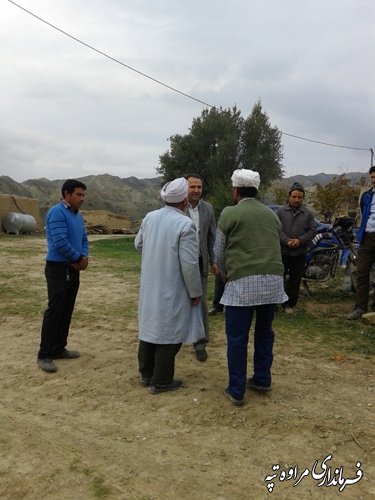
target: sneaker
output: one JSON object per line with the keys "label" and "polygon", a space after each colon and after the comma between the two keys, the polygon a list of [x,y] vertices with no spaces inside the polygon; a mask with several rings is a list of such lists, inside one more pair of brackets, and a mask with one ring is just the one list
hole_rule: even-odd
{"label": "sneaker", "polygon": [[147,378],[149,377],[145,377],[141,375],[140,376],[140,383],[144,386],[146,387],[151,385],[151,377]]}
{"label": "sneaker", "polygon": [[80,353],[77,351],[64,349],[63,351],[52,356],[53,359],[74,359],[80,357]]}
{"label": "sneaker", "polygon": [[174,391],[178,390],[182,385],[182,381],[180,380],[173,380],[172,382],[168,384],[158,385],[151,385],[149,391],[152,394],[157,394],[165,392]]}
{"label": "sneaker", "polygon": [[208,356],[206,349],[205,348],[203,349],[196,349],[196,356],[197,360],[201,362],[205,362],[207,360]]}
{"label": "sneaker", "polygon": [[57,371],[57,367],[56,366],[51,358],[37,358],[37,363],[39,367],[43,370],[47,372],[52,373]]}
{"label": "sneaker", "polygon": [[224,393],[228,398],[234,406],[243,406],[245,402],[244,399],[240,400],[237,399],[232,396],[229,392],[228,388],[227,387],[224,391]]}
{"label": "sneaker", "polygon": [[261,392],[267,392],[271,390],[271,386],[266,386],[255,383],[253,377],[251,378],[249,378],[247,382],[247,387],[250,389],[255,390]]}
{"label": "sneaker", "polygon": [[208,314],[209,316],[213,316],[218,314],[223,313],[223,309],[215,307],[211,307],[213,308],[209,309]]}
{"label": "sneaker", "polygon": [[352,312],[347,315],[346,319],[349,320],[357,320],[361,318],[364,313],[365,315],[365,311],[360,308],[357,308],[356,306]]}

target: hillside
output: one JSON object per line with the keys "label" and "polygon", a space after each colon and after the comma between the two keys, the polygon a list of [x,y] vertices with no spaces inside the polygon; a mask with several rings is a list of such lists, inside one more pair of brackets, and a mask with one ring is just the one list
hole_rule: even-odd
{"label": "hillside", "polygon": [[[322,186],[332,181],[333,178],[338,176],[340,174],[330,174],[320,173],[313,175],[298,175],[283,179],[283,182],[290,182],[291,184],[294,182],[298,182],[305,187],[312,186],[318,184]],[[367,172],[352,172],[350,173],[345,173],[345,176],[352,180],[354,182],[358,182],[362,179],[367,180]]]}
{"label": "hillside", "polygon": [[[159,208],[162,204],[159,194],[162,182],[160,177],[148,179],[139,179],[135,177],[122,178],[106,174],[93,175],[80,178],[88,187],[84,208],[86,210],[104,210],[121,215],[130,220],[138,220],[151,210]],[[60,190],[63,183],[61,179],[51,181],[45,178],[32,179],[19,183],[7,176],[0,176],[0,194],[8,194],[35,198],[39,200],[42,217],[48,207],[60,200]],[[322,173],[310,176],[300,175],[282,179],[286,183],[300,182],[303,186],[307,187],[317,184],[323,185],[332,180],[335,174],[326,174]],[[366,177],[366,173],[355,172],[345,174],[354,181]]]}
{"label": "hillside", "polygon": [[[138,179],[134,177],[125,178],[104,174],[103,175],[89,176],[78,178],[88,186],[84,207],[85,210],[106,210],[123,216],[131,220],[139,220],[149,211],[160,207],[162,203],[159,195],[161,184],[161,178],[143,179]],[[0,176],[0,194],[9,194],[35,198],[39,200],[42,215],[47,209],[61,198],[60,191],[64,180],[49,180],[45,178],[32,179],[19,183],[7,176]]]}

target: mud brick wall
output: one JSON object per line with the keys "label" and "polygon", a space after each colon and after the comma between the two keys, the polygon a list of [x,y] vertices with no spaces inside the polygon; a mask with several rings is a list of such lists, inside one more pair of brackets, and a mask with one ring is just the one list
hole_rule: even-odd
{"label": "mud brick wall", "polygon": [[42,219],[40,215],[39,206],[39,201],[36,199],[17,196],[10,195],[6,194],[0,194],[0,232],[5,232],[4,228],[2,224],[2,220],[4,215],[9,212],[21,213],[25,213],[34,217],[36,221],[38,231],[43,231],[43,223]]}

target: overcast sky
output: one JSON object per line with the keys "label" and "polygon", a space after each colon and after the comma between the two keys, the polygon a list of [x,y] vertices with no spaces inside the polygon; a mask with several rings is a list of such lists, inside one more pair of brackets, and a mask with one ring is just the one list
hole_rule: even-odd
{"label": "overcast sky", "polygon": [[[18,4],[72,35],[130,66],[207,103],[227,108],[236,104],[245,118],[259,99],[272,124],[283,132],[333,144],[367,149],[363,151],[324,146],[283,135],[285,175],[368,171],[371,157],[369,149],[375,147],[375,0],[188,0],[19,0]],[[168,148],[168,138],[175,133],[186,134],[194,117],[200,116],[204,105],[177,94],[96,53],[44,24],[6,0],[0,0],[0,175],[8,175],[18,181],[43,177],[56,179],[106,173],[123,177],[135,176],[139,178],[155,177],[159,158]]]}

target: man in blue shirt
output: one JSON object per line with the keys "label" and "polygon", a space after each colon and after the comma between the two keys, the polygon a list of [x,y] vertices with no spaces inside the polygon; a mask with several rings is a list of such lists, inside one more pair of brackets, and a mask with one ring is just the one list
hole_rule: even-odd
{"label": "man in blue shirt", "polygon": [[364,192],[361,197],[360,201],[361,217],[361,224],[357,235],[360,245],[358,250],[357,271],[356,299],[354,309],[347,317],[348,320],[358,320],[367,312],[368,308],[370,272],[371,268],[375,261],[375,199],[374,195],[375,183],[375,166],[372,166],[369,171],[370,178],[372,186],[370,190]]}
{"label": "man in blue shirt", "polygon": [[40,368],[47,372],[57,372],[54,359],[74,359],[80,356],[79,352],[66,349],[67,341],[71,319],[79,286],[79,279],[80,271],[86,269],[88,265],[88,241],[83,219],[79,211],[84,200],[86,187],[84,183],[70,178],[62,186],[62,191],[63,200],[51,208],[46,215],[46,232],[48,247],[45,270],[48,296],[48,307],[44,314],[41,332],[41,341],[37,361]]}

